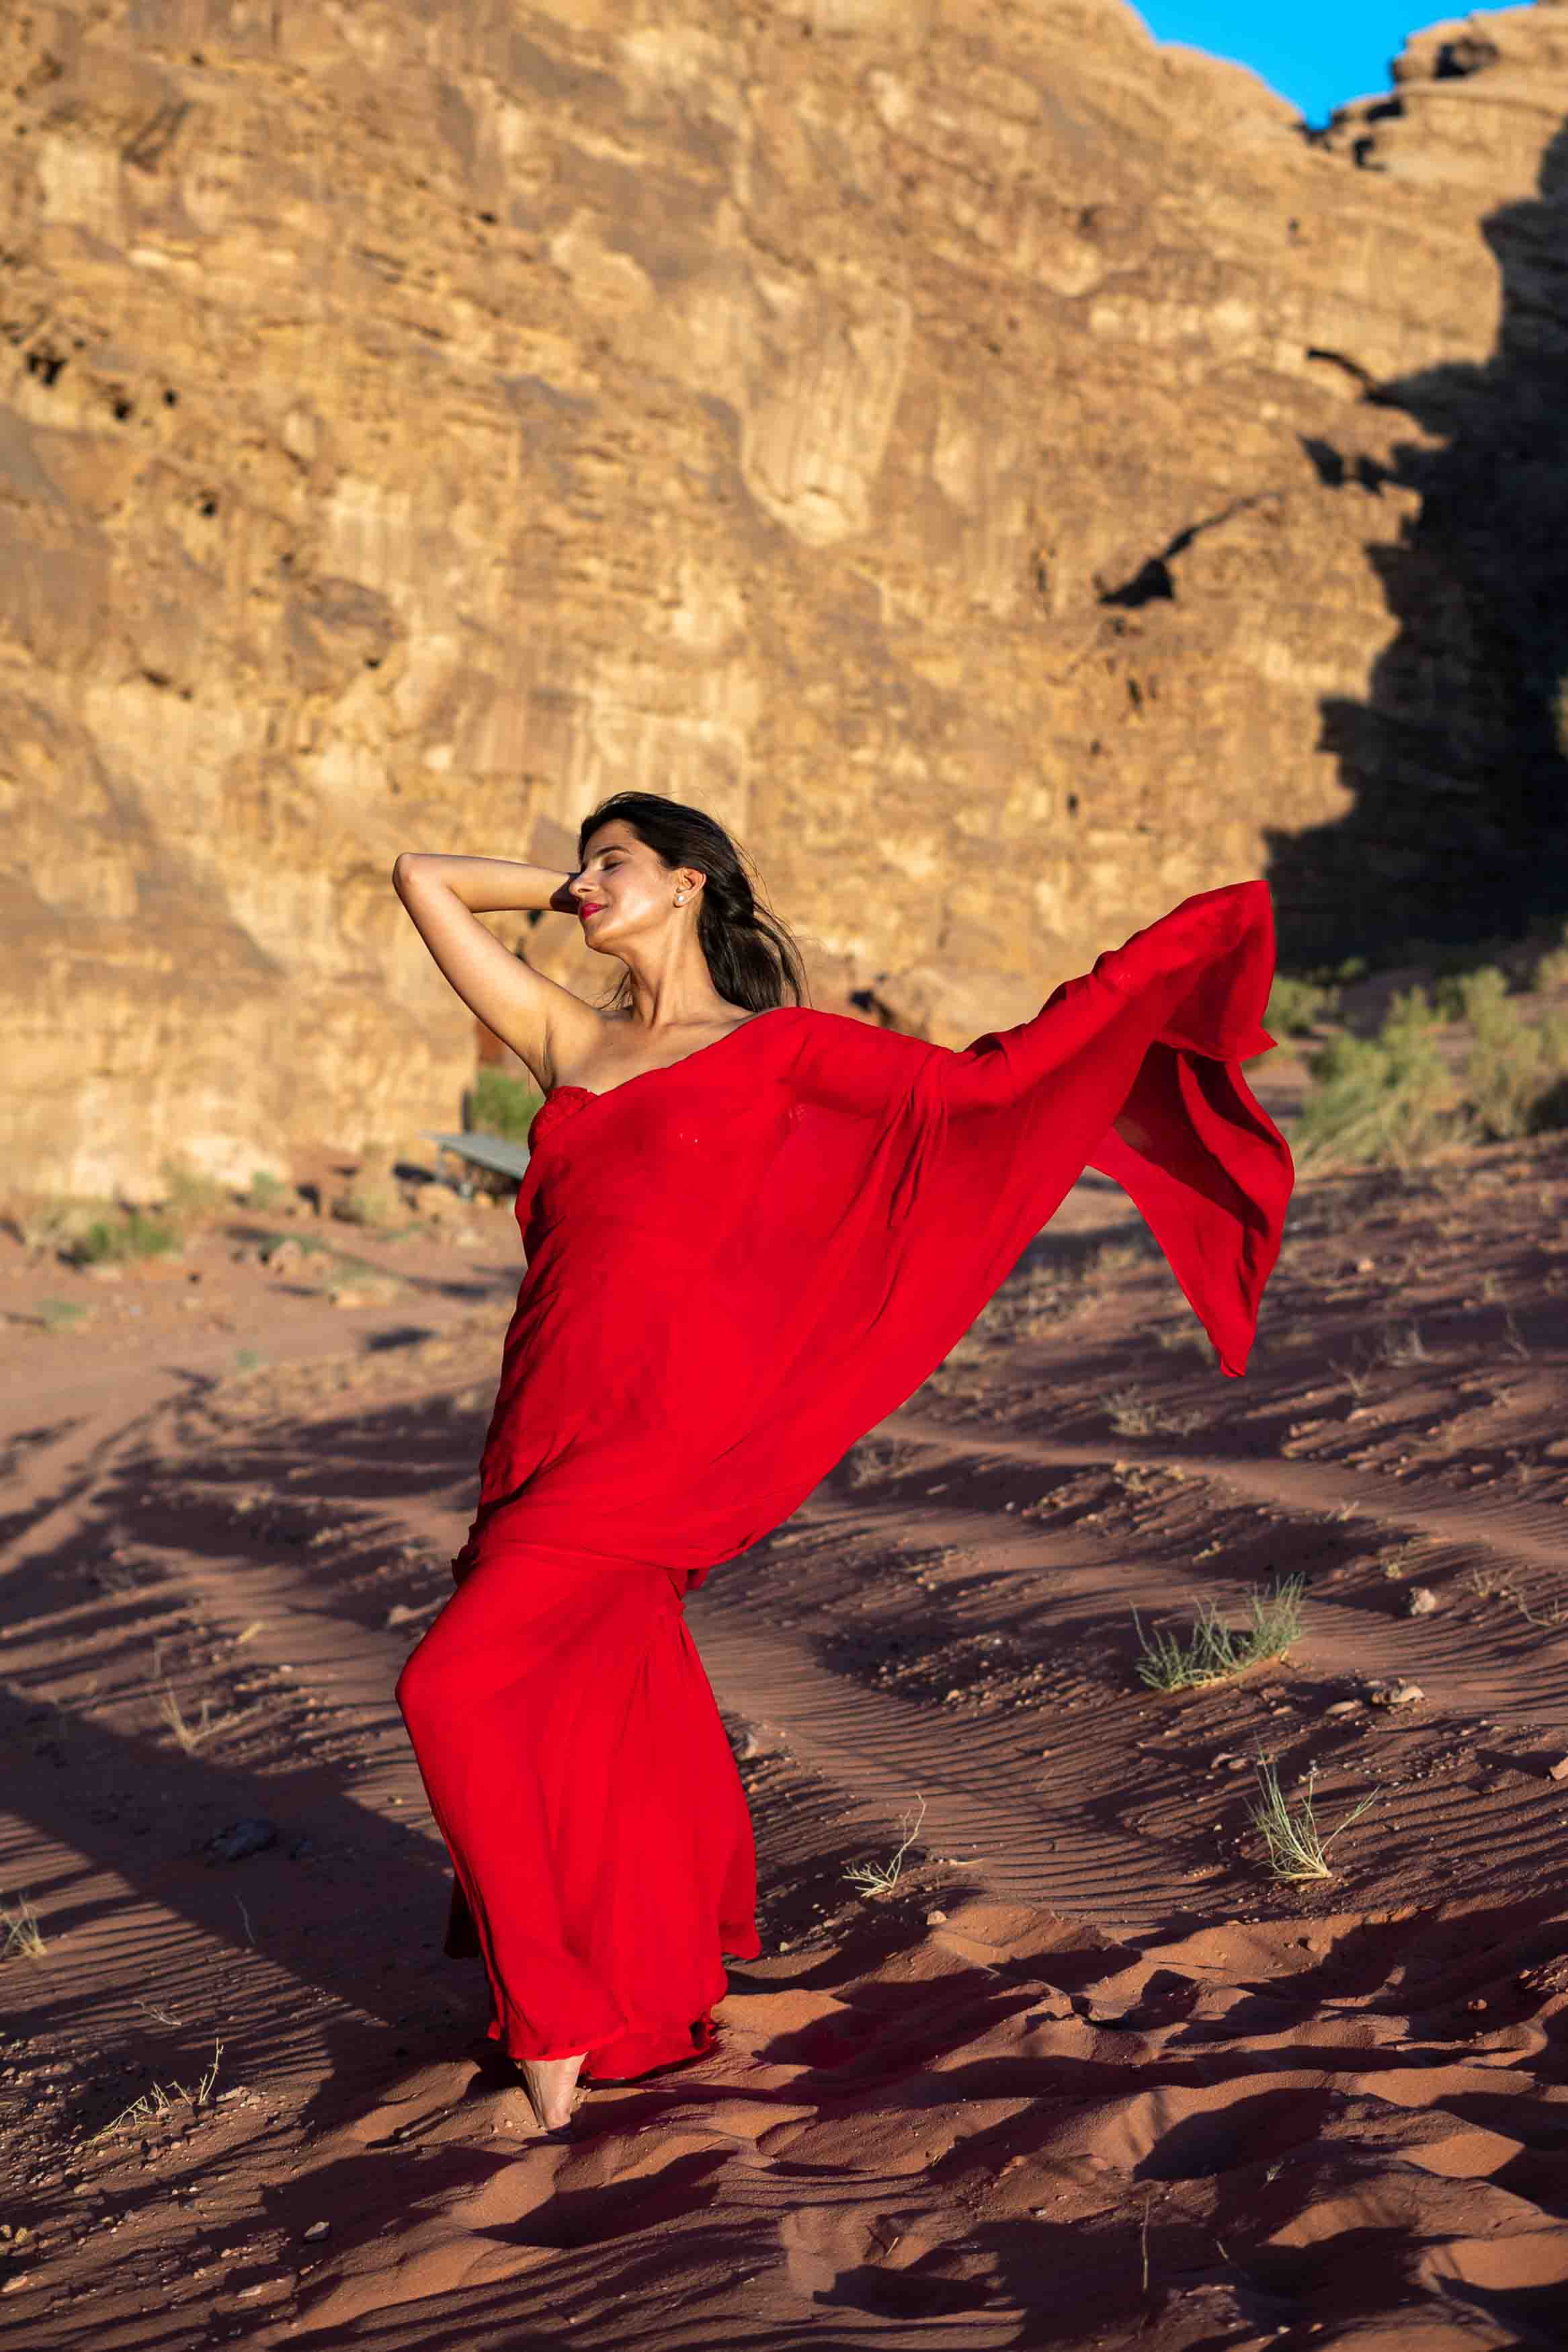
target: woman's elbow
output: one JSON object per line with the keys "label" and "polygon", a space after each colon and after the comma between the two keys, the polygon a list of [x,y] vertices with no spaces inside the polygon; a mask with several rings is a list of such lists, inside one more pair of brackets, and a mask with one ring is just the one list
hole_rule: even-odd
{"label": "woman's elbow", "polygon": [[392,885],[400,897],[403,895],[412,875],[421,861],[421,854],[405,851],[397,854],[392,870]]}

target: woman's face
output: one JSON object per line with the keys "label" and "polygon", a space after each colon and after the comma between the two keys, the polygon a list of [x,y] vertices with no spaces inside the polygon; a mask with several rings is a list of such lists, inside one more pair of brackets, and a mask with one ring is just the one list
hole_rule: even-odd
{"label": "woman's face", "polygon": [[614,953],[632,940],[646,942],[669,923],[696,912],[696,890],[703,877],[687,869],[668,869],[657,854],[622,820],[615,819],[600,827],[586,843],[582,867],[568,886],[578,908],[585,942],[596,951]]}

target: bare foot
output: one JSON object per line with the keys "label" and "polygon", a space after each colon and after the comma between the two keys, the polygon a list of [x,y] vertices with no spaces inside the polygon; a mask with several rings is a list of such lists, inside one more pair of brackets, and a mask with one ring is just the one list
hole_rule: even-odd
{"label": "bare foot", "polygon": [[561,2129],[570,2120],[578,2099],[577,2079],[586,2053],[553,2060],[520,2060],[517,2061],[531,2104],[542,2128]]}

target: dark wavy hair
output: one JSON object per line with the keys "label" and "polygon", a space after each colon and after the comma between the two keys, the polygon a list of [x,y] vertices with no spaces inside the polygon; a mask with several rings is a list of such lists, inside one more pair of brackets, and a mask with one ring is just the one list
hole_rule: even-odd
{"label": "dark wavy hair", "polygon": [[[592,834],[615,819],[626,824],[670,870],[687,866],[706,876],[698,909],[698,940],[715,988],[723,999],[755,1012],[807,1001],[806,980],[799,950],[789,929],[758,901],[751,862],[723,827],[699,809],[649,793],[623,790],[603,800],[580,824],[578,841],[580,866]],[[631,975],[627,973],[609,1003],[617,1007],[631,1000]]]}

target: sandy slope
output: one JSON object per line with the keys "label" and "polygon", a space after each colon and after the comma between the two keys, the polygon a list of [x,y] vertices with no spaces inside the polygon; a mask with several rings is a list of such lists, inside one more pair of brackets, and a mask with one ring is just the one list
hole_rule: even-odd
{"label": "sandy slope", "polygon": [[[1168,1280],[1108,1193],[1085,1186],[940,1375],[851,1456],[791,1524],[694,1597],[689,1613],[730,1725],[759,1829],[767,1958],[734,1971],[720,2048],[697,2066],[585,2100],[570,2145],[541,2141],[483,2044],[476,1976],[438,1954],[446,1873],[390,1695],[401,1658],[447,1589],[517,1269],[506,1220],[475,1210],[466,1248],[427,1235],[381,1250],[386,1286],[356,1309],[232,1255],[236,1216],[174,1263],[96,1286],[5,1243],[5,1735],[0,1900],[31,1899],[47,1948],[4,1961],[5,2326],[32,2347],[353,2343],[375,2347],[993,2346],[1558,2345],[1568,2332],[1568,1441],[1563,1440],[1568,1144],[1552,1138],[1391,1178],[1305,1185],[1249,1379],[1221,1383]],[[1294,1570],[1309,1579],[1303,1637],[1287,1659],[1229,1686],[1170,1699],[1137,1685],[1133,1626]],[[1292,1783],[1313,1764],[1325,1815],[1379,1790],[1316,1890],[1274,1886],[1247,1815],[1260,1751]],[[922,1803],[920,1834],[892,1895],[856,1894],[845,1866],[890,1853]],[[92,1301],[89,1320],[56,1332],[25,1319],[64,1291]],[[246,1859],[214,1860],[208,1841],[258,1818],[271,1841]],[[1396,1707],[1374,1691],[1403,1679],[1424,1696]]]}

